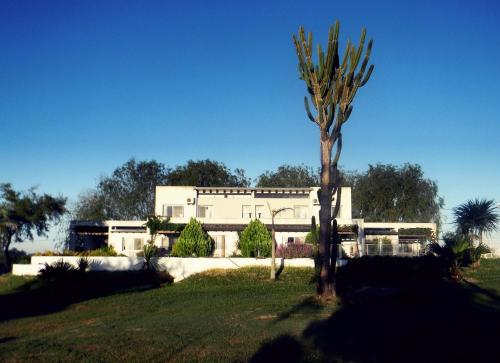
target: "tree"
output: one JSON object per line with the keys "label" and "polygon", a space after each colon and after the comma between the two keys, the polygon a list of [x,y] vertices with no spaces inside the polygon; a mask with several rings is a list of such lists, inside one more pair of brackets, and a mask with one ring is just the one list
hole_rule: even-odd
{"label": "tree", "polygon": [[148,161],[138,161],[131,159],[113,171],[111,176],[101,178],[95,190],[93,190],[81,195],[74,209],[74,215],[75,219],[100,221],[108,219],[131,220],[142,220],[147,218],[147,216],[154,214],[154,207],[155,189],[157,185],[166,185],[168,181],[169,170],[165,165],[154,160]]}
{"label": "tree", "polygon": [[408,163],[401,166],[397,166],[390,164],[385,164],[370,165],[367,171],[363,173],[351,173],[347,180],[351,183],[353,216],[357,218],[363,218],[369,222],[431,222],[440,223],[440,210],[444,204],[443,200],[438,194],[438,187],[435,181],[425,178],[421,165]]}
{"label": "tree", "polygon": [[172,254],[178,257],[205,257],[210,255],[213,249],[213,241],[209,235],[204,231],[200,222],[193,218],[191,218],[189,222],[182,231],[176,243],[174,244]]}
{"label": "tree", "polygon": [[150,238],[149,243],[154,245],[157,236],[160,231],[175,230],[177,229],[177,226],[170,222],[170,217],[164,217],[153,215],[147,218],[147,221],[144,226],[149,230]]}
{"label": "tree", "polygon": [[272,236],[264,224],[260,220],[256,219],[251,221],[248,225],[240,234],[240,238],[238,243],[238,247],[240,250],[243,257],[269,257],[271,253],[272,243]]}
{"label": "tree", "polygon": [[276,249],[275,228],[275,217],[280,213],[286,210],[293,210],[293,208],[285,207],[280,208],[276,209],[271,209],[271,208],[268,202],[268,208],[269,208],[272,219],[272,225],[271,234],[272,238],[271,259],[271,272],[270,276],[271,280],[275,280],[276,278],[276,268],[275,263]]}
{"label": "tree", "polygon": [[180,185],[204,187],[248,187],[250,184],[250,180],[246,177],[243,169],[235,169],[233,172],[223,163],[207,159],[198,161],[189,160],[186,165],[178,166],[173,170],[171,172],[168,178],[168,185]]}
{"label": "tree", "polygon": [[259,176],[257,179],[256,187],[263,187],[286,188],[295,187],[313,187],[319,185],[319,173],[312,168],[304,165],[295,166],[291,165],[282,165],[275,171],[267,171]]}
{"label": "tree", "polygon": [[454,221],[460,233],[474,237],[478,237],[481,244],[483,233],[490,233],[498,230],[499,216],[496,211],[496,206],[494,200],[481,199],[469,200],[466,202],[453,209]]}
{"label": "tree", "polygon": [[46,194],[41,195],[37,194],[33,188],[24,193],[14,190],[10,184],[0,184],[0,244],[7,269],[10,269],[11,263],[9,252],[9,248],[12,242],[22,242],[25,240],[33,240],[34,232],[39,236],[45,235],[49,228],[51,222],[58,221],[66,211],[66,198],[60,197],[56,197]]}
{"label": "tree", "polygon": [[[338,163],[342,147],[342,126],[348,119],[353,109],[351,105],[358,90],[368,82],[374,67],[372,64],[367,68],[372,47],[372,40],[369,40],[363,61],[359,64],[364,51],[366,29],[362,30],[359,46],[355,46],[348,41],[342,61],[340,61],[338,46],[339,22],[330,28],[326,57],[320,45],[317,46],[317,64],[313,59],[313,44],[312,33],[308,33],[307,38],[302,26],[299,30],[298,36],[292,36],[298,57],[300,78],[306,83],[308,93],[315,110],[315,117],[309,105],[308,96],[304,98],[305,107],[308,118],[319,127],[320,137],[321,173],[319,198],[320,202],[320,236],[319,249],[321,258],[317,292],[321,297],[330,298],[335,296],[335,269],[337,256],[331,253],[331,238],[332,218],[335,218],[340,207],[340,182]],[[335,209],[332,217],[332,197],[337,194]],[[336,152],[332,161],[332,150],[335,145]]]}

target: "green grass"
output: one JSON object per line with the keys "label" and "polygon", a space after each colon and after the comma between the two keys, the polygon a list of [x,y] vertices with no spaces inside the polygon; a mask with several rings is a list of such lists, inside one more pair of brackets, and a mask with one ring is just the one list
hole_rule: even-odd
{"label": "green grass", "polygon": [[500,259],[482,259],[481,262],[480,268],[476,270],[471,268],[465,269],[465,278],[477,283],[481,288],[485,289],[489,289],[494,291],[500,295]]}
{"label": "green grass", "polygon": [[[145,290],[138,289],[126,292],[102,291],[102,297],[76,297],[57,287],[43,288],[37,281],[11,276],[0,276],[0,307],[22,310],[15,315],[4,314],[0,327],[0,361],[176,361],[228,361],[317,361],[480,361],[496,353],[494,347],[500,336],[496,327],[500,326],[500,260],[484,260],[477,271],[465,270],[467,278],[473,278],[473,285],[440,281],[430,284],[418,284],[403,288],[365,288],[342,296],[341,302],[321,304],[314,300],[314,286],[311,282],[312,269],[285,269],[276,283],[268,280],[269,270],[264,268],[248,268],[226,271],[212,271],[194,276],[174,285]],[[28,314],[15,304],[24,298],[26,304],[39,305],[38,299],[54,301],[63,295],[66,302]],[[79,290],[80,286],[67,286],[65,290]]]}
{"label": "green grass", "polygon": [[[311,269],[286,269],[275,284],[268,280],[268,269],[249,268],[232,271],[214,271],[192,277],[180,283],[146,291],[123,293],[73,304],[62,311],[47,315],[11,320],[0,324],[0,340],[5,340],[0,346],[0,360],[24,361],[33,359],[47,361],[60,359],[72,361],[159,360],[192,361],[196,360],[223,361],[246,360],[257,350],[262,342],[284,333],[299,334],[312,320],[326,318],[336,308],[332,305],[323,306],[308,302],[314,291],[314,285],[310,283]],[[291,307],[303,303],[302,307],[286,319],[279,321],[280,316],[287,313]],[[10,286],[20,288],[17,281]]]}

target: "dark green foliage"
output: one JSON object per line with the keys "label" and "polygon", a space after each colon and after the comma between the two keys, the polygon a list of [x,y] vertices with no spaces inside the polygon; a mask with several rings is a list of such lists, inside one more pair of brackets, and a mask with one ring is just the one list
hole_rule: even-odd
{"label": "dark green foliage", "polygon": [[95,189],[81,195],[73,212],[74,219],[100,221],[109,219],[124,220],[143,220],[149,215],[154,214],[154,207],[155,187],[158,185],[165,185],[168,181],[169,170],[165,165],[154,160],[148,161],[138,161],[131,159],[113,171],[112,176],[102,177]]}
{"label": "dark green foliage", "polygon": [[357,235],[358,233],[358,225],[356,224],[347,224],[345,225],[339,225],[338,227],[338,231],[341,232],[349,232],[353,233]]}
{"label": "dark green foliage", "polygon": [[466,236],[458,234],[449,233],[442,236],[443,244],[436,242],[434,242],[429,245],[430,252],[442,258],[448,266],[450,275],[453,279],[460,280],[462,279],[462,275],[460,269],[471,245],[469,238]]}
{"label": "dark green foliage", "polygon": [[256,187],[273,187],[277,188],[302,187],[314,187],[319,185],[319,173],[311,167],[303,165],[296,166],[290,165],[282,165],[275,171],[267,171],[259,176],[256,183]]}
{"label": "dark green foliage", "polygon": [[271,254],[272,242],[271,233],[260,220],[257,219],[250,221],[249,225],[241,232],[238,244],[238,248],[239,248],[243,257],[269,257]]}
{"label": "dark green foliage", "polygon": [[398,233],[401,237],[401,235],[408,236],[419,236],[432,237],[433,233],[432,229],[430,228],[400,228],[398,229]]}
{"label": "dark green foliage", "polygon": [[453,213],[455,218],[454,221],[460,233],[468,235],[472,235],[476,236],[481,240],[483,232],[490,232],[497,231],[500,218],[496,210],[496,206],[494,200],[478,199],[473,199],[453,209]]}
{"label": "dark green foliage", "polygon": [[56,197],[46,194],[41,195],[37,194],[33,188],[23,193],[14,190],[10,184],[0,184],[0,247],[7,270],[10,269],[11,264],[9,250],[11,242],[22,242],[34,239],[34,233],[39,236],[44,236],[49,229],[50,223],[59,221],[66,211],[66,198],[60,197]]}
{"label": "dark green foliage", "polygon": [[147,221],[145,225],[148,228],[150,236],[150,243],[154,243],[156,237],[160,231],[169,231],[178,230],[180,227],[170,222],[170,217],[162,217],[154,215],[152,216],[148,216]]}
{"label": "dark green foliage", "polygon": [[87,256],[82,256],[78,259],[77,264],[77,269],[80,273],[84,273],[85,272],[89,269],[90,265],[90,264],[89,260]]}
{"label": "dark green foliage", "polygon": [[39,271],[39,278],[43,280],[54,280],[59,279],[68,278],[73,275],[76,270],[70,263],[66,262],[62,259],[52,264],[45,263],[44,268]]}
{"label": "dark green foliage", "polygon": [[143,256],[144,260],[142,268],[145,270],[150,271],[156,271],[158,270],[158,266],[157,262],[155,258],[157,254],[157,247],[152,244],[148,243],[143,247]]}
{"label": "dark green foliage", "polygon": [[369,165],[369,169],[364,173],[351,174],[349,179],[352,189],[352,206],[354,218],[363,218],[368,222],[385,222],[389,221],[408,222],[434,222],[440,224],[440,210],[444,204],[443,200],[438,194],[438,188],[436,182],[425,178],[421,166],[417,164],[405,164],[401,166],[378,164],[374,165]]}
{"label": "dark green foliage", "polygon": [[305,243],[313,245],[317,245],[319,241],[319,226],[316,225],[316,221],[315,216],[311,216],[311,227],[305,238]]}
{"label": "dark green foliage", "polygon": [[247,178],[243,169],[235,169],[233,172],[223,163],[207,159],[198,161],[189,160],[186,165],[178,166],[169,174],[168,181],[168,185],[180,185],[204,187],[248,187],[250,184],[250,179]]}
{"label": "dark green foliage", "polygon": [[172,255],[178,257],[205,257],[211,255],[213,248],[213,241],[204,230],[200,222],[193,218],[191,218],[189,222],[182,231],[172,250]]}

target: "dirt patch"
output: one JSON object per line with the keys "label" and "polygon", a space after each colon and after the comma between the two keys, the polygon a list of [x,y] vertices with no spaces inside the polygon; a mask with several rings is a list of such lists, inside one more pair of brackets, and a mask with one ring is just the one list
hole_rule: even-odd
{"label": "dirt patch", "polygon": [[269,320],[276,319],[278,316],[274,314],[270,314],[266,315],[261,315],[255,318],[255,320]]}

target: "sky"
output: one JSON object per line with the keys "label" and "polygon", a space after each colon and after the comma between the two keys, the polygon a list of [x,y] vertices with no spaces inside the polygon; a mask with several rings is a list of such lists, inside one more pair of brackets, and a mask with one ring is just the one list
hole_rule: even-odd
{"label": "sky", "polygon": [[[210,158],[224,163],[231,168],[243,168],[251,178],[283,164],[319,165],[319,130],[307,118],[302,104],[306,89],[298,76],[297,61],[291,38],[301,24],[314,34],[314,41],[325,43],[329,26],[339,19],[341,48],[349,38],[357,43],[363,25],[374,42],[371,60],[376,66],[370,81],[357,94],[351,119],[344,125],[341,164],[347,170],[363,170],[375,163],[420,163],[427,177],[436,181],[446,204],[443,211],[445,226],[451,222],[451,208],[471,198],[482,197],[500,201],[500,21],[500,4],[494,1],[276,1],[264,0],[242,1],[30,1],[4,0],[0,2],[0,182],[9,182],[20,191],[36,185],[40,192],[65,195],[73,202],[81,192],[94,186],[100,176],[107,175],[133,156],[139,160],[157,159],[171,167],[193,160]],[[56,237],[38,238],[29,249],[46,249]]]}

